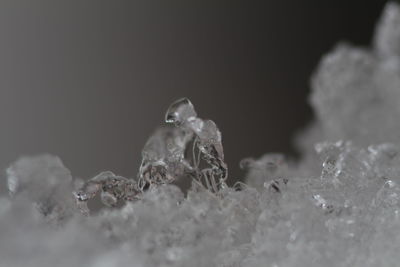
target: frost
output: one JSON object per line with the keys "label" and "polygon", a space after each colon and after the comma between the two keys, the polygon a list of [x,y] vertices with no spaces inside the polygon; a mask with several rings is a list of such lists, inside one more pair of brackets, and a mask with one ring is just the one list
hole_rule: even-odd
{"label": "frost", "polygon": [[[304,148],[301,161],[295,163],[287,161],[283,155],[268,153],[258,159],[246,158],[239,164],[247,172],[245,183],[237,183],[231,187],[225,183],[228,173],[223,151],[221,133],[213,121],[199,118],[192,103],[186,98],[179,99],[168,108],[164,124],[150,136],[142,151],[142,162],[137,178],[124,178],[107,170],[84,182],[75,179],[59,158],[48,155],[20,158],[6,170],[9,195],[0,195],[0,266],[218,266],[223,267],[244,266],[248,267],[265,266],[397,266],[399,261],[400,228],[400,140],[397,121],[400,111],[400,6],[388,4],[378,25],[373,48],[363,49],[342,45],[323,58],[313,78],[311,102],[317,115],[316,123],[303,135],[300,146]],[[98,195],[104,205],[99,211],[90,213],[87,204]],[[182,178],[193,182],[191,188],[185,193],[174,183]]]}

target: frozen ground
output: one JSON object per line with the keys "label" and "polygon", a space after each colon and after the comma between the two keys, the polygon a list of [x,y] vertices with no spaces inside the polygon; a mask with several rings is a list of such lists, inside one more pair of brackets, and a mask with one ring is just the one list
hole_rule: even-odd
{"label": "frozen ground", "polygon": [[[297,165],[289,164],[282,155],[267,154],[259,159],[245,159],[240,163],[247,171],[246,185],[226,186],[225,180],[228,174],[221,143],[221,135],[214,122],[199,118],[188,100],[182,99],[170,107],[166,120],[171,126],[162,128],[151,137],[145,146],[138,180],[121,177],[110,172],[102,173],[86,183],[75,179],[59,158],[48,155],[19,159],[7,169],[9,195],[0,195],[0,266],[98,266],[244,266],[248,267],[257,266],[398,266],[400,261],[400,137],[400,9],[397,4],[388,4],[377,27],[373,44],[371,48],[359,48],[346,44],[341,44],[323,58],[312,80],[311,102],[316,114],[316,122],[298,139],[303,152],[302,159]],[[185,195],[172,182],[178,179],[193,179],[193,188]],[[90,201],[98,201],[97,194],[106,206],[97,212],[90,211]]]}

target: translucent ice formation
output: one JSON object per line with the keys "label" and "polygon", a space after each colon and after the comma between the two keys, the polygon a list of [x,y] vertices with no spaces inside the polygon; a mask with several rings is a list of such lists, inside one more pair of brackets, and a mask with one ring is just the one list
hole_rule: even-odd
{"label": "translucent ice formation", "polygon": [[[75,194],[81,209],[87,213],[87,201],[99,193],[104,204],[113,207],[120,201],[124,204],[112,209],[101,209],[99,213],[84,217],[76,210],[72,195],[74,179],[58,158],[51,156],[26,157],[19,160],[7,169],[7,179],[10,196],[0,196],[0,266],[94,266],[214,266],[223,267],[244,266],[248,267],[269,266],[277,267],[326,266],[363,267],[399,265],[400,229],[400,138],[397,118],[400,114],[400,6],[389,3],[378,26],[373,49],[362,49],[341,45],[323,59],[313,78],[313,91],[311,99],[318,120],[302,139],[303,155],[298,163],[289,165],[282,155],[269,153],[258,159],[246,158],[240,164],[247,171],[246,183],[231,187],[225,186],[226,170],[219,131],[213,121],[199,119],[189,100],[184,98],[171,105],[165,118],[171,127],[160,128],[150,137],[143,150],[143,160],[139,173],[139,182],[104,172],[86,182]],[[170,183],[182,177],[195,180],[193,187],[185,194],[176,186]]]}
{"label": "translucent ice formation", "polygon": [[259,159],[248,158],[244,159],[240,162],[240,167],[243,169],[248,171],[246,184],[254,187],[260,189],[264,186],[271,182],[276,181],[280,179],[288,176],[288,165],[284,158],[283,154],[266,154]]}
{"label": "translucent ice formation", "polygon": [[[172,123],[179,127],[187,133],[194,135],[193,154],[193,162],[198,180],[203,179],[208,189],[218,192],[225,184],[228,172],[227,165],[224,161],[224,156],[222,142],[221,133],[214,122],[210,120],[205,120],[198,118],[191,101],[186,98],[182,98],[174,102],[167,111],[165,119],[167,123]],[[201,158],[209,164],[210,168],[199,169]],[[197,148],[199,150],[199,154],[194,153]]]}
{"label": "translucent ice formation", "polygon": [[193,172],[193,170],[189,163],[185,158],[185,152],[187,148],[188,142],[192,139],[192,135],[178,128],[172,127],[163,127],[156,130],[156,132],[149,138],[142,151],[142,163],[139,172],[142,187],[145,183],[158,185],[161,184],[171,183],[186,174]]}
{"label": "translucent ice formation", "polygon": [[[225,185],[225,181],[227,177],[227,166],[224,161],[224,157],[221,134],[215,123],[210,120],[203,120],[198,117],[193,105],[188,98],[181,98],[170,105],[165,116],[165,121],[173,126],[159,128],[148,140],[142,152],[142,163],[139,172],[139,184],[143,187],[146,185],[156,185],[172,183],[181,177],[188,176],[195,179],[194,181],[197,185],[204,186],[209,190],[213,192],[217,192]],[[202,159],[209,165],[204,167],[200,164]],[[187,156],[188,152],[192,153],[191,158]]]}
{"label": "translucent ice formation", "polygon": [[[104,205],[111,207],[116,206],[119,200],[132,201],[140,198],[142,192],[149,187],[172,183],[181,177],[188,176],[195,179],[201,187],[203,179],[208,190],[218,192],[223,185],[227,176],[227,167],[224,158],[222,146],[221,135],[215,123],[210,120],[204,121],[196,117],[197,115],[191,102],[186,98],[182,98],[172,104],[168,109],[165,117],[166,123],[172,123],[177,127],[165,126],[158,129],[149,138],[142,151],[142,162],[139,171],[139,180],[127,179],[116,175],[109,171],[101,173],[83,184],[80,189],[74,192],[75,199],[82,213],[89,214],[87,202],[101,192],[101,200]],[[185,156],[189,141],[193,143],[193,157],[190,161]],[[200,155],[212,167],[200,169]],[[196,158],[195,152],[196,148],[200,151]],[[220,177],[217,182],[214,177]]]}
{"label": "translucent ice formation", "polygon": [[178,126],[183,124],[189,120],[197,118],[197,114],[192,103],[191,103],[189,99],[185,98],[182,98],[178,100],[171,104],[166,113],[165,117],[165,121],[168,123],[172,123]]}
{"label": "translucent ice formation", "polygon": [[101,173],[87,181],[79,190],[74,192],[77,204],[81,211],[85,214],[89,214],[89,210],[87,206],[87,202],[91,199],[95,197],[98,192],[101,192],[101,200],[103,204],[109,207],[117,206],[119,200],[130,201],[140,198],[141,191],[140,191],[136,181],[132,179],[128,179],[120,176],[116,176],[113,172],[107,171]]}

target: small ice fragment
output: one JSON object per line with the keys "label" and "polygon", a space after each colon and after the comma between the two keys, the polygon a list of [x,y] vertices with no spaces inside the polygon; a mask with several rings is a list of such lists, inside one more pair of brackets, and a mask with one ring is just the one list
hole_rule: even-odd
{"label": "small ice fragment", "polygon": [[[286,178],[280,178],[282,179],[277,179],[270,181],[264,182],[264,188],[266,188],[272,192],[279,193],[283,192],[282,191],[282,188],[285,188],[289,180]],[[260,189],[259,187],[258,189]]]}
{"label": "small ice fragment", "polygon": [[88,181],[78,190],[73,193],[76,199],[77,205],[81,209],[82,213],[86,214],[90,211],[87,206],[87,201],[95,197],[97,193],[101,191],[101,199],[103,203],[107,206],[115,206],[119,200],[130,201],[140,198],[140,191],[136,182],[136,181],[119,176],[116,176],[113,172],[107,171],[99,174]]}
{"label": "small ice fragment", "polygon": [[182,129],[173,127],[162,127],[157,129],[154,134],[150,136],[142,151],[142,161],[139,173],[139,177],[144,183],[153,184],[162,184],[174,182],[176,180],[187,173],[192,171],[190,166],[185,157],[185,153],[188,142],[192,139],[192,134],[184,131]]}
{"label": "small ice fragment", "polygon": [[187,126],[193,131],[197,138],[197,143],[198,147],[202,153],[203,157],[213,168],[215,172],[223,178],[227,178],[227,166],[224,160],[224,154],[223,150],[221,133],[216,125],[213,121],[209,120],[204,121],[200,119],[196,118],[188,121]]}
{"label": "small ice fragment", "polygon": [[214,122],[210,120],[206,120],[204,121],[200,119],[195,119],[188,122],[189,126],[198,137],[199,147],[205,155],[211,155],[222,160],[224,159],[224,155],[222,146],[222,142],[221,133]]}
{"label": "small ice fragment", "polygon": [[118,201],[117,197],[111,193],[107,191],[102,191],[101,194],[101,200],[103,204],[109,207],[111,207],[116,206],[116,205]]}
{"label": "small ice fragment", "polygon": [[321,195],[317,194],[315,195],[313,195],[313,200],[316,206],[323,209],[327,215],[333,212],[334,210],[333,206],[328,204],[327,202]]}
{"label": "small ice fragment", "polygon": [[315,145],[315,150],[322,161],[322,172],[321,177],[324,178],[331,177],[335,177],[342,171],[339,161],[340,155],[345,151],[346,147],[352,144],[349,142],[338,141],[334,143],[332,142],[322,142]]}
{"label": "small ice fragment", "polygon": [[[194,178],[198,179],[203,178],[207,188],[218,191],[218,188],[222,186],[227,178],[228,172],[227,164],[225,163],[222,142],[221,133],[215,123],[210,120],[205,120],[198,118],[193,106],[189,99],[183,98],[174,102],[168,109],[166,113],[165,120],[166,122],[177,126],[187,134],[190,138],[194,138],[193,143],[193,149],[192,168],[194,171]],[[210,165],[210,168],[199,169],[201,158]],[[195,152],[196,148],[199,152],[198,154]]]}
{"label": "small ice fragment", "polygon": [[172,123],[178,125],[179,125],[185,122],[191,118],[193,118],[197,117],[197,114],[195,110],[193,105],[188,98],[181,98],[171,104],[166,113],[165,117],[165,121],[168,123]]}
{"label": "small ice fragment", "polygon": [[246,179],[246,183],[251,186],[261,190],[263,186],[268,185],[273,181],[278,180],[288,175],[288,165],[285,158],[282,154],[274,153],[269,153],[264,155],[260,159],[246,158],[240,162],[240,166],[242,169],[247,171]]}

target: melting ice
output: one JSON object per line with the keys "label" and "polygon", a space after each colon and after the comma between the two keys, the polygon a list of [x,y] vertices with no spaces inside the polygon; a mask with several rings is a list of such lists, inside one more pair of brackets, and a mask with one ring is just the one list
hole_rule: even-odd
{"label": "melting ice", "polygon": [[[175,102],[169,108],[165,117],[166,123],[152,134],[143,148],[141,166],[137,177],[125,178],[110,172],[104,172],[83,182],[76,179],[57,157],[48,155],[20,158],[6,170],[9,194],[0,196],[0,266],[219,266],[223,267],[238,266],[399,266],[400,228],[400,137],[399,133],[400,97],[400,6],[392,3],[387,5],[377,26],[372,48],[363,49],[342,43],[323,58],[312,79],[311,103],[316,114],[316,121],[301,138],[302,159],[294,166],[286,161],[283,155],[269,153],[258,159],[246,158],[240,164],[247,171],[246,182],[232,187],[227,186],[228,169],[224,159],[221,133],[213,121],[199,117],[192,104],[186,97]],[[98,213],[90,213],[87,203],[96,199],[98,194],[104,206]],[[193,186],[185,195],[174,183],[182,179],[189,179]]]}

